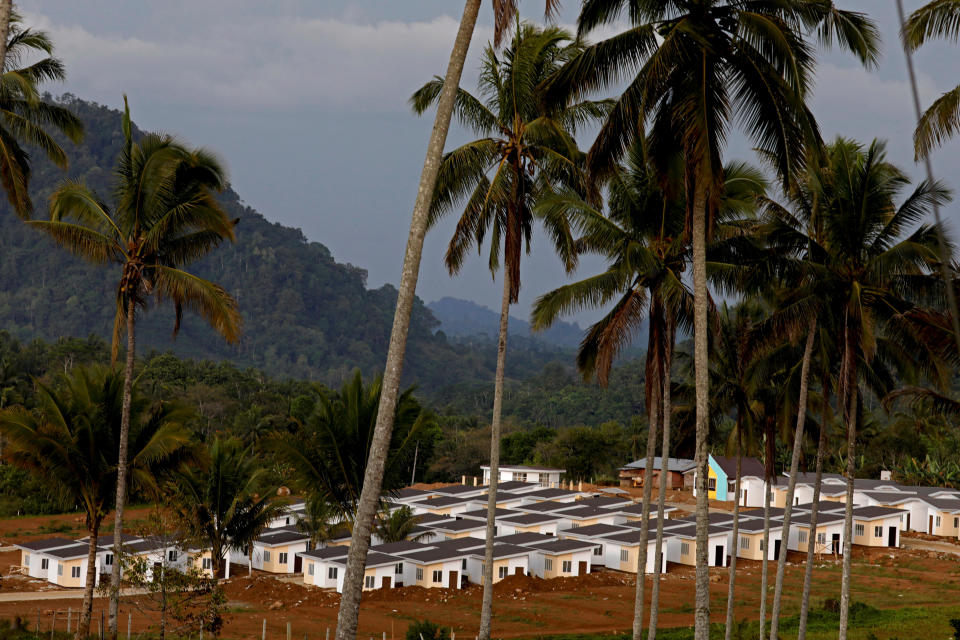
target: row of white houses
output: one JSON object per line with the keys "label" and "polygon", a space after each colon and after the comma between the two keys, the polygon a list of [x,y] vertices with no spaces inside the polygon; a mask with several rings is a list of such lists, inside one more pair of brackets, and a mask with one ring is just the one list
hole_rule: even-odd
{"label": "row of white houses", "polygon": [[[73,540],[56,537],[14,544],[21,554],[19,569],[21,574],[47,581],[61,587],[85,587],[90,558],[89,539]],[[191,565],[212,575],[211,552],[193,548],[184,548],[174,543],[151,537],[141,537],[123,534],[122,552],[129,557],[143,557],[146,561],[146,579],[151,579],[152,572],[158,567],[182,570]],[[103,579],[109,580],[114,560],[111,535],[108,539],[102,538],[94,554],[96,585]],[[224,576],[229,578],[229,565]]]}

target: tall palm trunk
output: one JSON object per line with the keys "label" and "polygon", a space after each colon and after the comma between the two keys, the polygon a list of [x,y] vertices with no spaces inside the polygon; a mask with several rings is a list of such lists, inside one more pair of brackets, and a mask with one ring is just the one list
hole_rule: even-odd
{"label": "tall palm trunk", "polygon": [[482,0],[466,0],[465,6],[445,77],[429,142],[413,211],[384,373],[377,417],[350,544],[337,623],[336,640],[355,640],[357,629],[365,566],[373,522],[378,508],[387,453],[391,439],[407,338],[430,208],[459,84],[480,6]]}
{"label": "tall palm trunk", "polygon": [[[665,310],[662,388],[662,438],[661,457],[663,466],[669,460],[670,448],[671,410],[671,372],[674,335],[673,318],[671,312]],[[657,629],[659,606],[659,594],[661,571],[663,560],[663,530],[665,514],[665,505],[667,482],[664,477],[664,470],[662,465],[658,497],[658,514],[655,553],[655,563],[651,597],[648,634],[648,640],[655,640]]]}
{"label": "tall palm trunk", "polygon": [[120,563],[123,528],[123,520],[127,486],[128,446],[135,354],[135,315],[136,309],[134,297],[131,293],[127,308],[127,346],[124,376],[117,474],[113,544],[114,562],[112,566],[109,605],[109,638],[116,640],[118,632],[118,619],[121,571]]}
{"label": "tall palm trunk", "polygon": [[703,183],[706,178],[705,172],[701,170],[695,178],[695,194],[692,213],[692,252],[694,295],[694,356],[696,411],[696,438],[695,453],[697,474],[696,530],[695,640],[709,640],[709,625],[710,603],[708,561],[709,502],[708,497],[708,461],[707,442],[709,429],[708,330],[707,308],[708,302],[706,264],[707,188]]}
{"label": "tall palm trunk", "polygon": [[809,373],[814,343],[816,327],[816,321],[813,317],[809,323],[801,368],[800,386],[798,402],[797,424],[795,430],[789,478],[784,510],[781,538],[781,548],[782,552],[777,559],[778,564],[775,581],[770,630],[770,638],[777,638],[781,605],[781,598],[787,554],[783,546],[789,539],[790,526],[797,474],[799,469],[799,460],[803,445],[809,383]]}
{"label": "tall palm trunk", "polygon": [[737,452],[734,505],[732,537],[732,550],[730,554],[729,577],[725,629],[725,640],[731,640],[732,636],[734,620],[734,602],[736,569],[739,544],[739,512],[742,475],[742,421],[745,410],[743,406],[738,408],[736,427]]}
{"label": "tall palm trunk", "polygon": [[[762,540],[761,589],[760,616],[760,630],[759,639],[763,640],[766,628],[766,612],[768,592],[768,560],[770,544],[770,509],[772,486],[776,477],[773,461],[775,450],[774,436],[771,419],[768,415],[765,419],[765,485],[764,508],[764,524]],[[771,640],[775,640],[771,635]]]}
{"label": "tall palm trunk", "polygon": [[[662,324],[661,306],[655,295],[651,301],[650,326],[647,358],[646,379],[648,412],[648,431],[641,516],[640,540],[637,559],[633,629],[633,640],[642,640],[643,632],[643,613],[645,601],[645,582],[649,528],[650,503],[652,498],[652,474],[656,449],[658,427],[660,422],[660,400],[662,393],[660,369],[662,362],[661,356]],[[665,461],[662,461],[659,477],[661,486],[664,481]]]}
{"label": "tall palm trunk", "polygon": [[847,320],[844,330],[844,349],[845,379],[842,393],[844,412],[847,425],[846,503],[845,509],[840,608],[840,616],[838,640],[846,640],[849,618],[851,570],[852,518],[854,486],[854,476],[856,467],[855,452],[857,429],[858,397],[853,333]]}
{"label": "tall palm trunk", "polygon": [[[96,587],[96,556],[98,549],[98,543],[100,522],[94,522],[89,531],[90,535],[88,543],[88,559],[87,572],[81,608],[78,618],[78,625],[74,636],[75,640],[85,640],[89,636],[92,613],[92,604],[93,594]],[[119,564],[119,558],[114,555],[114,564]]]}
{"label": "tall palm trunk", "polygon": [[[816,472],[810,521],[810,531],[816,531],[819,510],[818,505],[820,499],[823,470],[823,462],[827,436],[828,416],[829,409],[828,378],[826,372],[823,376],[822,398],[823,406],[816,458]],[[798,633],[797,640],[805,640],[811,592],[813,564],[815,559],[815,547],[812,543],[808,545],[798,627]]]}
{"label": "tall palm trunk", "polygon": [[2,66],[6,58],[7,44],[9,32],[9,26],[12,9],[12,0],[0,0],[0,66]]}
{"label": "tall palm trunk", "polygon": [[497,362],[495,379],[493,413],[491,423],[490,456],[490,482],[488,487],[487,518],[485,536],[484,562],[482,574],[483,586],[480,623],[478,640],[489,640],[491,634],[492,614],[494,550],[494,541],[496,525],[496,508],[500,450],[502,405],[509,312],[511,296],[511,270],[505,267],[498,340]]}

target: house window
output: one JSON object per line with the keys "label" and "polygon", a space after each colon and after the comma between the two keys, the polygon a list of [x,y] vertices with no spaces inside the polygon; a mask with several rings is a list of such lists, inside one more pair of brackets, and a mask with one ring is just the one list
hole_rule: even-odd
{"label": "house window", "polygon": [[435,583],[442,583],[442,570],[434,570],[432,573],[432,582]]}
{"label": "house window", "polygon": [[290,525],[291,524],[290,519],[288,516],[285,520],[285,524],[288,525]]}
{"label": "house window", "polygon": [[874,537],[881,538],[882,538],[883,533],[882,532],[882,526],[874,526]]}
{"label": "house window", "polygon": [[[955,517],[954,520],[954,528],[960,528],[960,518]],[[902,520],[902,515],[901,517],[901,522]]]}
{"label": "house window", "polygon": [[935,525],[936,527],[940,527],[941,525],[941,516],[936,516],[935,519]]}
{"label": "house window", "polygon": [[80,578],[81,572],[81,568],[78,566],[73,566],[75,567],[71,567],[71,578]]}
{"label": "house window", "polygon": [[516,481],[523,482],[527,482],[527,474],[525,473],[515,473],[514,476],[514,480]]}
{"label": "house window", "polygon": [[168,561],[171,562],[176,562],[178,558],[178,554],[177,550],[169,550],[168,553]]}
{"label": "house window", "polygon": [[544,566],[546,571],[552,571],[553,567],[553,563],[552,559],[548,558],[547,557],[544,561]]}
{"label": "house window", "polygon": [[855,535],[858,536],[863,536],[865,533],[865,526],[862,524],[856,524],[855,527]]}
{"label": "house window", "polygon": [[201,565],[203,570],[210,570],[212,567],[212,559],[210,558],[203,558],[202,561],[202,565]]}
{"label": "house window", "polygon": [[375,586],[375,576],[365,576],[365,588],[369,589],[373,589]]}
{"label": "house window", "polygon": [[602,546],[598,546],[593,548],[593,555],[596,556],[601,556],[602,554]]}
{"label": "house window", "polygon": [[312,563],[308,564],[307,571],[308,575],[313,576],[315,571],[314,569],[314,565],[315,564]]}
{"label": "house window", "polygon": [[421,568],[417,568],[416,571],[416,580],[418,581],[422,581],[423,579],[423,569]]}
{"label": "house window", "polygon": [[750,541],[749,537],[744,536],[740,536],[740,548],[745,550],[750,548]]}
{"label": "house window", "polygon": [[329,567],[328,570],[328,579],[331,580],[336,580],[338,576],[338,568],[336,567]]}
{"label": "house window", "polygon": [[63,565],[58,563],[57,572],[58,576],[62,576],[63,574]]}
{"label": "house window", "polygon": [[824,532],[819,532],[821,533],[817,533],[817,543],[818,545],[822,545],[826,544],[826,533]]}
{"label": "house window", "polygon": [[271,560],[271,552],[268,550],[264,550],[263,555],[263,561],[266,562],[270,562]]}
{"label": "house window", "polygon": [[28,554],[24,554],[23,558],[24,566],[29,566],[30,562],[30,555]]}
{"label": "house window", "polygon": [[572,522],[571,525],[572,525],[571,528],[578,528],[582,525],[578,522]]}
{"label": "house window", "polygon": [[508,573],[508,567],[504,566],[502,566],[498,568],[498,575],[499,579],[502,579],[507,577]]}
{"label": "house window", "polygon": [[403,564],[398,562],[395,566],[395,574],[402,574],[403,570]]}
{"label": "house window", "polygon": [[682,543],[681,544],[681,555],[689,555],[690,551],[690,548],[689,543],[684,542]]}
{"label": "house window", "polygon": [[798,539],[799,543],[804,544],[802,543],[807,543],[808,539],[808,532],[806,531],[799,531],[798,535]]}
{"label": "house window", "polygon": [[620,561],[623,562],[627,562],[629,559],[629,551],[625,549],[621,549],[620,554]]}
{"label": "house window", "polygon": [[288,558],[288,553],[286,552],[281,552],[279,553],[278,562],[281,564],[287,564]]}
{"label": "house window", "polygon": [[461,562],[461,569],[462,571],[466,571],[467,569],[467,561],[464,557]]}
{"label": "house window", "polygon": [[105,554],[104,562],[105,566],[112,566],[113,564],[114,557],[112,553],[109,553]]}
{"label": "house window", "polygon": [[714,478],[708,478],[708,490],[711,491],[715,491],[716,489],[716,479]]}
{"label": "house window", "polygon": [[564,573],[571,573],[572,571],[572,561],[566,560],[562,562],[562,566],[561,571]]}
{"label": "house window", "polygon": [[47,570],[49,566],[49,559],[45,558],[41,558],[41,569],[43,570]]}

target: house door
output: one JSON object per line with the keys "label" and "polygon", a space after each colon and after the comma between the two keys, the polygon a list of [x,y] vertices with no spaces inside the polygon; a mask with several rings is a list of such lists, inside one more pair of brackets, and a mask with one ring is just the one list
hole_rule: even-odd
{"label": "house door", "polygon": [[742,495],[742,506],[746,506],[748,504],[747,499],[747,490],[743,488]]}
{"label": "house door", "polygon": [[386,576],[382,578],[382,582],[381,584],[382,588],[386,589],[391,588],[391,578]]}
{"label": "house door", "polygon": [[578,567],[578,575],[585,575],[589,573],[589,568],[588,570],[589,563],[580,561]]}
{"label": "house door", "polygon": [[458,571],[450,571],[448,578],[448,587],[452,589],[458,588],[459,585],[458,580]]}
{"label": "house door", "polygon": [[715,559],[714,566],[724,566],[724,550],[722,545],[718,545],[715,549]]}
{"label": "house door", "polygon": [[832,534],[832,549],[834,554],[839,555],[840,553],[840,534]]}
{"label": "house door", "polygon": [[907,513],[906,518],[906,529],[909,530],[910,530],[910,513]]}
{"label": "house door", "polygon": [[294,573],[301,573],[302,569],[302,557],[296,554],[294,562]]}
{"label": "house door", "polygon": [[774,559],[779,561],[779,557],[781,550],[781,540],[777,538],[774,542]]}
{"label": "house door", "polygon": [[934,517],[930,514],[929,519],[928,534],[933,535],[933,527]]}
{"label": "house door", "polygon": [[522,566],[519,566],[515,567],[515,575],[520,575],[520,576],[524,575],[524,569]]}
{"label": "house door", "polygon": [[891,525],[888,529],[888,547],[895,547],[897,546],[896,542],[897,538],[896,539],[897,533],[897,528]]}

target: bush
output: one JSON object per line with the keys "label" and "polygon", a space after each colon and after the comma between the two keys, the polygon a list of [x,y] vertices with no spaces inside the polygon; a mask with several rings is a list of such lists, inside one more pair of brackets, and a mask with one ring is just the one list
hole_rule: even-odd
{"label": "bush", "polygon": [[839,613],[840,609],[840,600],[836,598],[826,598],[823,602],[822,607],[821,607],[824,611],[832,613]]}
{"label": "bush", "polygon": [[427,620],[415,621],[408,627],[405,636],[405,640],[450,640],[450,633],[448,628],[440,626]]}

